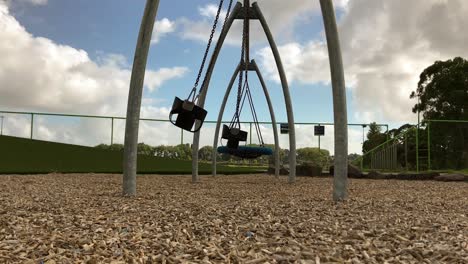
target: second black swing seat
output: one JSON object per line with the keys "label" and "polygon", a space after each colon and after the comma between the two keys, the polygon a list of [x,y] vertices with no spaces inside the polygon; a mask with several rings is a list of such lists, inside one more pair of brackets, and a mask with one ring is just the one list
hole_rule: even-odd
{"label": "second black swing seat", "polygon": [[259,157],[263,155],[272,155],[273,153],[272,149],[263,147],[239,146],[239,141],[247,141],[247,132],[241,130],[237,128],[230,128],[226,125],[223,125],[222,138],[227,140],[227,146],[221,146],[216,149],[220,153],[228,154],[242,158],[247,159],[254,159]]}
{"label": "second black swing seat", "polygon": [[240,141],[244,141],[244,143],[247,139],[247,135],[248,135],[246,131],[243,131],[237,128],[229,128],[229,126],[225,125],[223,125],[222,136],[222,138],[227,140],[227,147],[233,149],[235,149],[239,147],[239,143]]}
{"label": "second black swing seat", "polygon": [[[207,114],[206,110],[198,106],[194,102],[187,100],[182,100],[178,97],[175,97],[172,108],[170,112],[169,118],[172,124],[187,131],[192,132],[198,132],[201,128],[203,124]],[[173,117],[174,115],[178,115],[174,121]],[[199,121],[199,125],[195,125],[196,121]]]}

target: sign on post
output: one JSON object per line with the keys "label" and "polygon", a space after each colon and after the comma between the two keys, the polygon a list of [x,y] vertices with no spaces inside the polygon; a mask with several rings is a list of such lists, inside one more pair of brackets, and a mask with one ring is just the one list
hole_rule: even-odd
{"label": "sign on post", "polygon": [[317,136],[318,136],[318,147],[320,153],[320,137],[325,135],[325,127],[320,125],[316,126],[314,126],[314,135]]}
{"label": "sign on post", "polygon": [[287,123],[281,123],[280,126],[280,133],[283,134],[288,134],[289,132],[289,127]]}
{"label": "sign on post", "polygon": [[316,126],[314,126],[314,135],[317,136],[324,136],[325,134],[325,127],[320,125]]}

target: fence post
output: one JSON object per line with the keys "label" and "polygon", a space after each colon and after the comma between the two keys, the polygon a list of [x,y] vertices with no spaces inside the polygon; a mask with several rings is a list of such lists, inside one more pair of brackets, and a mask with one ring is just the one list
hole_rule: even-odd
{"label": "fence post", "polygon": [[430,121],[428,121],[427,128],[427,143],[428,159],[428,171],[432,170],[431,169],[431,151],[430,134]]}
{"label": "fence post", "polygon": [[253,123],[249,122],[250,126],[250,145],[252,145],[252,124]]}
{"label": "fence post", "polygon": [[0,116],[1,122],[1,123],[0,127],[1,125],[0,130],[0,135],[3,135],[3,128],[4,116]]}
{"label": "fence post", "polygon": [[416,172],[419,173],[419,122],[416,128]]}
{"label": "fence post", "polygon": [[404,138],[405,142],[405,168],[407,172],[408,170],[408,153],[407,138],[407,133],[405,133],[405,140]]}
{"label": "fence post", "polygon": [[114,128],[114,119],[112,116],[111,121],[111,145],[113,145]]}
{"label": "fence post", "polygon": [[34,113],[31,113],[31,128],[30,135],[30,139],[33,139],[33,135],[34,123]]}
{"label": "fence post", "polygon": [[184,131],[185,130],[181,129],[181,145],[183,145],[183,140],[184,142],[183,137]]}
{"label": "fence post", "polygon": [[321,144],[320,139],[320,134],[318,137],[318,149],[320,154],[321,147],[320,142]]}
{"label": "fence post", "polygon": [[386,128],[386,142],[388,142],[389,138],[389,133],[388,135],[389,127],[387,123]]}

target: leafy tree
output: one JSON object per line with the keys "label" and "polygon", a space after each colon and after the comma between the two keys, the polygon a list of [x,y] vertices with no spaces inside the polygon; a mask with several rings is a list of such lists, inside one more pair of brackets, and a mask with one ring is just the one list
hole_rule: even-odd
{"label": "leafy tree", "polygon": [[124,149],[124,145],[122,144],[113,144],[109,146],[110,151],[111,150],[118,151],[123,151]]}
{"label": "leafy tree", "polygon": [[205,161],[212,161],[212,157],[213,147],[211,146],[205,146],[199,149],[198,156],[200,160]]}
{"label": "leafy tree", "polygon": [[[417,90],[411,93],[410,98],[418,98],[418,102],[412,109],[414,113],[421,112],[425,120],[468,120],[468,61],[457,56],[456,58],[445,61],[437,61],[432,65],[425,69],[421,74]],[[436,167],[443,168],[468,168],[468,125],[465,123],[431,123],[431,146],[432,152],[434,158],[433,163]]]}
{"label": "leafy tree", "polygon": [[360,158],[361,156],[362,155],[355,153],[350,154],[348,155],[348,159],[349,163],[351,163],[356,160]]}
{"label": "leafy tree", "polygon": [[137,152],[138,154],[154,156],[154,148],[151,146],[144,143],[138,143],[137,148]]}
{"label": "leafy tree", "polygon": [[367,140],[364,142],[363,147],[363,152],[365,153],[384,143],[385,142],[387,138],[387,134],[383,133],[381,133],[381,127],[379,126],[374,122],[369,125],[369,130],[367,134]]}
{"label": "leafy tree", "polygon": [[304,148],[301,148],[297,150],[297,159],[302,163],[306,163],[311,164],[322,167],[326,166],[330,158],[329,152],[328,150],[308,147]]}
{"label": "leafy tree", "polygon": [[180,144],[176,146],[175,146],[173,150],[174,152],[174,158],[180,159],[183,160],[191,160],[192,156],[192,150],[190,146],[190,144]]}
{"label": "leafy tree", "polygon": [[95,148],[100,149],[106,150],[119,151],[123,151],[124,146],[122,145],[124,144],[114,144],[110,145],[104,144],[100,144],[96,146],[95,147]]}
{"label": "leafy tree", "polygon": [[461,120],[468,120],[468,61],[462,58],[458,57],[451,60],[445,61],[437,61],[432,65],[425,69],[421,74],[417,90],[411,93],[410,98],[419,98],[419,102],[413,107],[414,114],[419,110],[423,115],[425,119],[438,119]]}

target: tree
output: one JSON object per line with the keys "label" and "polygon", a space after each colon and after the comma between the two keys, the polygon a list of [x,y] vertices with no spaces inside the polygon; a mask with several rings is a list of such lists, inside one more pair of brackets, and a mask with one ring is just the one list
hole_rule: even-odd
{"label": "tree", "polygon": [[451,60],[445,61],[437,61],[432,65],[425,69],[421,74],[417,90],[411,93],[410,98],[419,98],[419,102],[412,109],[415,114],[419,111],[423,114],[424,119],[468,120],[468,61],[462,58],[458,57]]}
{"label": "tree", "polygon": [[367,138],[370,139],[376,136],[377,135],[381,134],[381,127],[376,124],[376,122],[372,122],[369,126],[369,130],[367,134]]}
{"label": "tree", "polygon": [[315,148],[307,147],[306,148],[302,148],[297,150],[297,158],[300,162],[305,163],[311,164],[322,167],[325,167],[330,158],[329,151],[327,150]]}
{"label": "tree", "polygon": [[143,155],[147,155],[154,156],[155,152],[155,149],[149,145],[148,145],[144,143],[138,143],[137,148],[137,153]]}
{"label": "tree", "polygon": [[174,155],[173,158],[176,158],[182,160],[190,160],[192,157],[192,150],[190,146],[190,144],[180,144],[174,147],[173,146],[173,151]]}
{"label": "tree", "polygon": [[211,146],[205,146],[201,148],[200,149],[198,153],[199,159],[203,161],[212,161],[212,157],[213,147]]}
{"label": "tree", "polygon": [[[459,57],[445,61],[437,61],[422,72],[418,84],[417,90],[411,93],[410,98],[418,98],[418,102],[412,109],[414,113],[421,112],[425,120],[468,120],[468,61]],[[468,168],[468,125],[465,123],[431,123],[431,148],[434,159],[433,163],[436,167],[443,168]]]}
{"label": "tree", "polygon": [[364,142],[363,147],[363,152],[366,153],[371,150],[385,142],[387,138],[387,134],[383,133],[381,133],[381,127],[379,126],[374,122],[369,125],[369,130],[367,134],[367,140]]}

